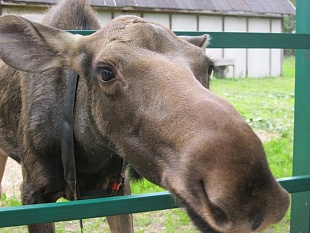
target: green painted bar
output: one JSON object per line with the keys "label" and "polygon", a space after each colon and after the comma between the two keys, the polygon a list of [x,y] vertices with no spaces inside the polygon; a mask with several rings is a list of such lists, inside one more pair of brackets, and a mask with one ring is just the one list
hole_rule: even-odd
{"label": "green painted bar", "polygon": [[285,189],[290,193],[297,193],[306,191],[310,191],[310,175],[304,175],[302,176],[291,177],[285,178],[281,178],[277,179],[278,181],[284,189]]}
{"label": "green painted bar", "polygon": [[66,30],[69,32],[73,34],[79,34],[85,36],[92,34],[96,32],[95,30]]}
{"label": "green painted bar", "polygon": [[[114,197],[74,201],[57,203],[41,204],[24,206],[0,208],[0,227],[6,227],[40,223],[49,222],[66,221],[70,220],[92,218],[104,216],[151,211],[167,209],[178,208],[179,206],[175,200],[171,196],[169,192],[160,192],[148,194]],[[307,176],[291,177],[281,179],[277,179],[281,185],[291,193],[302,192],[310,189],[310,175]]]}
{"label": "green painted bar", "polygon": [[40,204],[24,206],[0,208],[0,227],[4,227],[50,222],[64,221],[76,219],[82,219],[123,214],[132,213],[143,212],[166,209],[177,208],[178,206],[175,200],[170,195],[168,192],[161,192],[149,194],[102,198],[65,202],[58,203]]}
{"label": "green painted bar", "polygon": [[[186,32],[174,32],[178,35],[196,36],[205,34],[209,34],[212,39],[209,48],[292,48],[299,49],[306,48],[310,49],[310,34],[295,34],[273,33],[245,33],[223,32]],[[91,30],[87,30],[83,31],[68,31],[75,34],[88,35],[95,32]]]}
{"label": "green painted bar", "polygon": [[297,49],[304,48],[310,48],[310,35],[304,34],[295,34],[273,33],[246,33],[224,32],[176,32],[177,35],[196,35],[209,34],[212,39],[209,48],[293,48]]}
{"label": "green painted bar", "polygon": [[[310,159],[309,155],[310,149],[310,51],[308,47],[307,49],[297,50],[296,53],[296,67],[295,90],[295,103],[294,144],[293,167],[293,176],[310,174]],[[309,213],[310,199],[310,191],[292,195],[292,203],[291,216],[290,233],[310,233],[310,223],[309,221],[310,217]],[[310,33],[310,0],[297,0],[296,25],[297,33]]]}

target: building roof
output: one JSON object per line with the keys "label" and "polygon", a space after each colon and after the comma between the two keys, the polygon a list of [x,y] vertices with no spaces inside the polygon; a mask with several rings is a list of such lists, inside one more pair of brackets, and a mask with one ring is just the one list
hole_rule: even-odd
{"label": "building roof", "polygon": [[[111,8],[124,10],[145,10],[152,11],[156,10],[177,11],[200,12],[219,14],[234,14],[232,15],[240,14],[263,15],[295,15],[295,8],[289,0],[168,0],[170,1],[162,0],[89,0],[92,6],[106,8]],[[55,4],[57,0],[1,0],[2,3],[29,4]]]}

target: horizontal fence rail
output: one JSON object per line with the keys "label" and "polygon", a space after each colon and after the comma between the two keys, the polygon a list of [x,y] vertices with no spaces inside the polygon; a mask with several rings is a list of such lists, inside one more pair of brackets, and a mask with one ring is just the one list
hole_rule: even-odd
{"label": "horizontal fence rail", "polygon": [[116,215],[132,213],[136,213],[167,209],[177,208],[178,204],[171,196],[168,192],[157,192],[148,194],[100,198],[74,201],[30,205],[0,208],[0,227],[6,227],[40,223],[64,221],[79,219],[94,218],[99,217]]}
{"label": "horizontal fence rail", "polygon": [[124,214],[133,213],[153,211],[157,210],[170,209],[180,207],[167,191],[147,194],[99,198],[74,201],[32,205],[0,208],[0,227],[6,227],[41,223],[62,221],[91,218]]}
{"label": "horizontal fence rail", "polygon": [[[300,34],[278,33],[251,33],[221,32],[200,32],[176,31],[175,33],[179,36],[183,35],[190,36],[197,36],[205,34],[209,34],[212,39],[210,45],[207,47],[212,48],[276,48],[280,49],[284,48],[297,49],[310,49],[310,34]],[[96,31],[90,30],[69,30],[69,32],[76,34],[85,35],[90,35]]]}
{"label": "horizontal fence rail", "polygon": [[[44,204],[40,204],[14,207],[6,207],[0,208],[0,227],[6,227],[41,223],[63,221],[91,218],[124,214],[133,213],[153,211],[159,210],[176,208],[181,207],[173,197],[172,198],[169,192],[158,192],[148,194],[102,198],[83,200],[65,202]],[[279,182],[288,192],[293,193],[306,191],[310,189],[310,175],[305,176],[300,176],[278,179]]]}
{"label": "horizontal fence rail", "polygon": [[310,35],[306,34],[302,34],[268,33],[245,33],[223,32],[189,32],[174,32],[178,35],[189,35],[193,36],[196,35],[209,34],[211,38],[211,42],[208,48],[274,48],[282,49],[284,48],[299,49],[303,49],[310,48]]}

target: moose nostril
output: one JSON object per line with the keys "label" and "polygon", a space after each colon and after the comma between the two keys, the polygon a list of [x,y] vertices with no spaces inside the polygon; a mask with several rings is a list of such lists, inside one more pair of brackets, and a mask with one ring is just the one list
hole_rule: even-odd
{"label": "moose nostril", "polygon": [[255,218],[252,226],[252,231],[253,231],[259,228],[263,222],[264,220],[264,214],[260,213],[262,214],[258,214]]}
{"label": "moose nostril", "polygon": [[213,213],[214,219],[215,219],[217,224],[220,226],[222,226],[228,223],[229,221],[229,219],[225,212],[219,207],[212,203],[210,203],[210,207]]}
{"label": "moose nostril", "polygon": [[223,209],[218,206],[217,204],[213,203],[212,202],[209,198],[207,191],[207,189],[203,181],[201,181],[201,185],[203,190],[203,192],[208,203],[209,203],[209,207],[213,215],[215,221],[218,226],[222,226],[226,225],[230,223],[229,218]]}

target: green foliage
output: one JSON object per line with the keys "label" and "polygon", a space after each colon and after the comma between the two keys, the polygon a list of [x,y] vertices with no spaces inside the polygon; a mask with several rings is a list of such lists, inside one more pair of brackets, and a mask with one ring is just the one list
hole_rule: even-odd
{"label": "green foliage", "polygon": [[[283,27],[283,31],[287,33],[291,33],[295,31],[296,29],[296,16],[294,15],[290,16],[288,16],[284,17]],[[296,0],[291,0],[292,3],[295,7],[296,5]]]}
{"label": "green foliage", "polygon": [[296,6],[296,0],[290,0],[291,3],[295,6]]}
{"label": "green foliage", "polygon": [[[288,33],[294,33],[296,30],[296,16],[294,15],[289,15],[291,16],[287,16],[283,17],[283,32]],[[295,50],[293,49],[284,49],[284,54],[287,55],[293,55],[295,54]],[[296,0],[293,0],[291,1],[294,6],[296,6]]]}

